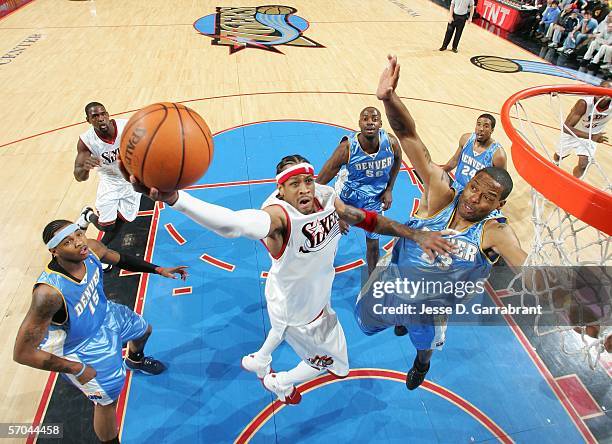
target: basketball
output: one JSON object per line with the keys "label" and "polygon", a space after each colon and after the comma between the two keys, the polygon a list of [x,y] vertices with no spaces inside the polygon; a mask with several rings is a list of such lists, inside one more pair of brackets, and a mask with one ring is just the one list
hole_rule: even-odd
{"label": "basketball", "polygon": [[120,142],[120,158],[127,171],[132,174],[145,186],[167,192],[184,188],[197,182],[206,172],[212,160],[214,148],[211,132],[204,119],[193,110],[181,104],[165,102],[150,105],[135,113],[127,123]]}

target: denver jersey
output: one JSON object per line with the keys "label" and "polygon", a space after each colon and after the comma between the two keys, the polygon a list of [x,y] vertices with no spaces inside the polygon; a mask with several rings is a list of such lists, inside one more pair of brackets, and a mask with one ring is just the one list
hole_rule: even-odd
{"label": "denver jersey", "polygon": [[80,139],[90,151],[94,157],[99,158],[101,164],[98,170],[101,178],[115,182],[126,183],[120,171],[117,161],[119,155],[119,151],[121,136],[128,119],[112,119],[109,124],[115,126],[116,131],[114,140],[102,140],[96,133],[92,125],[85,133],[81,134]]}
{"label": "denver jersey", "polygon": [[86,269],[86,273],[82,281],[78,282],[63,274],[48,268],[38,277],[37,284],[46,284],[54,288],[61,294],[64,301],[64,306],[67,313],[66,320],[62,325],[51,324],[48,335],[47,340],[51,340],[58,349],[54,350],[54,354],[61,356],[72,353],[80,348],[86,341],[95,336],[104,322],[107,312],[107,300],[103,290],[102,267],[98,258],[91,251],[88,257],[84,262]]}
{"label": "denver jersey", "polygon": [[[481,242],[484,224],[488,221],[494,219],[502,223],[506,223],[506,218],[499,213],[493,212],[482,220],[471,225],[462,232],[448,236],[449,241],[459,248],[458,252],[446,257],[438,256],[432,261],[415,241],[404,238],[399,238],[394,247],[391,262],[397,265],[402,275],[406,272],[414,274],[429,280],[460,281],[475,281],[487,278],[490,273],[492,266],[497,260],[497,256],[491,260],[481,249]],[[461,192],[457,192],[452,202],[434,216],[427,218],[413,217],[405,224],[411,228],[422,230],[439,231],[447,229],[455,213]],[[409,276],[413,279],[417,276]]]}
{"label": "denver jersey", "polygon": [[268,310],[272,324],[277,327],[306,325],[315,319],[330,301],[332,284],[335,276],[334,261],[340,237],[339,217],[335,209],[335,200],[337,196],[333,188],[315,183],[315,198],[320,206],[320,210],[311,214],[303,214],[291,205],[276,197],[276,191],[263,203],[262,208],[277,204],[285,211],[288,221],[288,236],[279,255],[272,256],[272,265],[266,281],[265,292]]}
{"label": "denver jersey", "polygon": [[495,153],[501,146],[498,142],[494,142],[483,152],[479,154],[475,153],[473,149],[477,134],[473,133],[465,144],[461,151],[459,160],[455,174],[455,184],[459,184],[461,188],[465,188],[466,184],[471,180],[478,171],[486,167],[493,166],[493,157]]}
{"label": "denver jersey", "polygon": [[377,152],[372,154],[368,154],[362,149],[358,140],[358,131],[347,137],[349,144],[349,160],[346,166],[348,176],[341,192],[341,199],[346,194],[356,193],[365,198],[377,198],[385,191],[390,177],[390,173],[394,162],[394,154],[388,134],[380,128],[379,133],[379,148]]}

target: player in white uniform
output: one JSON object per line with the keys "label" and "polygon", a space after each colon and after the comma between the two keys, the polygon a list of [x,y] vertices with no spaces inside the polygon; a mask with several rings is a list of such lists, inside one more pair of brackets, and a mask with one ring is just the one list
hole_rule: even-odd
{"label": "player in white uniform", "polygon": [[[335,275],[333,264],[340,236],[339,220],[382,234],[411,238],[425,249],[433,258],[436,253],[446,254],[454,248],[437,232],[418,231],[370,211],[360,209],[344,204],[330,186],[315,184],[313,167],[300,155],[284,157],[277,166],[277,189],[264,203],[261,210],[252,209],[236,211],[201,201],[182,191],[161,194],[157,189],[147,190],[131,175],[130,180],[138,190],[148,194],[153,200],[162,200],[206,228],[224,237],[245,237],[263,242],[272,257],[272,266],[268,275],[265,291],[268,311],[272,327],[263,345],[258,351],[243,358],[242,363],[244,368],[257,374],[267,389],[277,394],[281,401],[288,404],[297,404],[302,397],[294,385],[315,377],[326,369],[339,377],[347,376],[349,369],[346,343],[343,330],[330,303],[332,283]],[[302,360],[295,368],[286,372],[271,373],[272,353],[285,339]]]}
{"label": "player in white uniform", "polygon": [[74,175],[77,181],[86,181],[89,177],[90,171],[94,168],[98,168],[100,181],[98,186],[95,206],[99,214],[96,214],[90,206],[84,208],[77,222],[82,229],[86,229],[91,221],[100,231],[104,232],[101,242],[106,245],[116,236],[124,222],[132,222],[136,217],[139,209],[141,194],[136,192],[129,182],[125,180],[120,171],[118,165],[119,151],[121,136],[127,121],[126,119],[110,119],[108,113],[103,105],[97,102],[91,102],[85,108],[86,117],[91,126],[85,133],[81,134],[77,146],[77,153],[74,170]]}
{"label": "player in white uniform", "polygon": [[[603,130],[612,116],[612,101],[610,96],[587,96],[578,100],[567,117],[563,127],[563,132],[559,141],[557,151],[554,156],[554,160],[558,164],[561,158],[568,157],[574,150],[578,156],[578,163],[573,170],[573,175],[579,179],[583,176],[589,163],[593,161],[597,143],[603,143],[609,141]],[[612,87],[612,81],[607,80],[602,82],[599,86],[608,88]]]}

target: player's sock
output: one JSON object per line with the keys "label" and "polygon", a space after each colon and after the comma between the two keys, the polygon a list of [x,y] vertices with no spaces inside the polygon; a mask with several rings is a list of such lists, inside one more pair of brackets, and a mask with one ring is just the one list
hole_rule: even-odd
{"label": "player's sock", "polygon": [[143,351],[137,352],[132,352],[132,351],[128,349],[128,359],[129,359],[134,362],[141,362],[144,358],[144,353]]}
{"label": "player's sock", "polygon": [[270,363],[272,359],[272,354],[277,347],[282,343],[283,339],[273,327],[269,332],[264,342],[261,347],[258,351],[254,353],[255,358],[262,363]]}
{"label": "player's sock", "polygon": [[418,358],[416,360],[415,358],[414,364],[415,368],[420,372],[424,372],[428,370],[430,366],[428,361],[426,364],[420,362]]}
{"label": "player's sock", "polygon": [[280,383],[284,386],[288,386],[295,385],[308,380],[312,379],[321,373],[322,371],[314,368],[307,364],[302,360],[297,366],[290,370],[286,372],[281,372],[277,373],[277,377]]}

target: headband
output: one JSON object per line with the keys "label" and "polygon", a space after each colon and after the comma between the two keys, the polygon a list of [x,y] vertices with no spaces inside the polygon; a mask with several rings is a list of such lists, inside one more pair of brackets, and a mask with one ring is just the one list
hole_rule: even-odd
{"label": "headband", "polygon": [[78,230],[80,230],[80,228],[77,224],[73,223],[66,226],[56,233],[52,238],[46,245],[49,250],[56,247],[68,236]]}
{"label": "headband", "polygon": [[276,181],[279,185],[284,183],[290,178],[297,175],[304,174],[309,174],[314,175],[314,168],[311,164],[307,163],[300,163],[295,165],[294,165],[287,169],[276,175]]}

